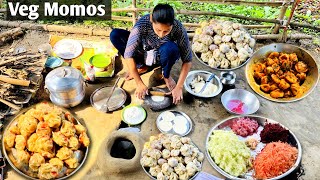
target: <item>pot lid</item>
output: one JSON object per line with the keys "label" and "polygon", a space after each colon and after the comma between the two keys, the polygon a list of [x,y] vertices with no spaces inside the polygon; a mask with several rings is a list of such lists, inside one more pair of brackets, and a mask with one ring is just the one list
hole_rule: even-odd
{"label": "pot lid", "polygon": [[112,87],[101,87],[93,92],[90,98],[92,106],[96,108],[98,110],[103,111],[102,108],[105,103],[108,101],[107,107],[109,111],[113,111],[119,109],[125,102],[127,98],[127,96],[124,90],[121,88],[116,87],[112,95],[109,100],[109,102],[108,99],[108,98],[112,89]]}
{"label": "pot lid", "polygon": [[51,71],[46,77],[45,82],[46,87],[51,91],[64,91],[72,89],[78,87],[80,84],[82,87],[83,77],[80,71],[72,67],[64,66],[65,67],[60,67]]}

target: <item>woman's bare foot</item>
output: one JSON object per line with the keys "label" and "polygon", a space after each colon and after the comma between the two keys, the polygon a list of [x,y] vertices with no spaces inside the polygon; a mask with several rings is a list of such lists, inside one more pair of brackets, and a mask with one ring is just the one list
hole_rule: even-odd
{"label": "woman's bare foot", "polygon": [[172,77],[171,76],[168,78],[164,78],[164,80],[166,84],[167,88],[168,86],[169,91],[171,91],[176,87],[176,83]]}
{"label": "woman's bare foot", "polygon": [[[144,66],[142,67],[137,69],[139,75],[142,74],[146,73],[148,71],[148,67]],[[125,80],[128,81],[133,79],[133,78],[129,72],[125,75]]]}

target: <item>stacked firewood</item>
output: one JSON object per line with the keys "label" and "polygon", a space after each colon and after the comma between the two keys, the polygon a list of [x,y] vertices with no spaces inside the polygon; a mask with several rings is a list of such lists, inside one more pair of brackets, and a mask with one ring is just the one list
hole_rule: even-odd
{"label": "stacked firewood", "polygon": [[[1,113],[8,113],[3,107],[9,108],[19,111],[23,105],[29,102],[29,101],[38,89],[42,79],[42,73],[46,59],[46,57],[38,53],[32,53],[27,50],[23,47],[13,48],[9,47],[9,48],[1,52],[0,57],[0,105],[2,109],[0,112],[0,119],[1,117]],[[20,34],[13,29],[6,32],[0,33],[0,45],[9,39],[4,36],[2,38],[1,34],[13,35]]]}

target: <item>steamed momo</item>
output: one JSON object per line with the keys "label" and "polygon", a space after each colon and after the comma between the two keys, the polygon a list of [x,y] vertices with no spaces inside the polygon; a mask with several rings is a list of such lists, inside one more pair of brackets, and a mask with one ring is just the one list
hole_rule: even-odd
{"label": "steamed momo", "polygon": [[[160,134],[156,137],[154,136],[144,145],[144,149],[142,150],[140,162],[143,167],[147,170],[149,174],[155,178],[160,179],[171,180],[177,180],[188,179],[193,178],[195,174],[201,170],[202,163],[203,159],[203,155],[200,151],[192,142],[190,138],[186,137],[182,137],[177,135],[167,134]],[[163,150],[161,152],[150,144],[161,143]],[[171,142],[169,146],[162,144],[167,142]],[[180,121],[178,117],[175,121]],[[166,149],[168,148],[174,148],[172,149]],[[180,149],[174,149],[178,147]],[[157,154],[156,156],[151,154]]]}

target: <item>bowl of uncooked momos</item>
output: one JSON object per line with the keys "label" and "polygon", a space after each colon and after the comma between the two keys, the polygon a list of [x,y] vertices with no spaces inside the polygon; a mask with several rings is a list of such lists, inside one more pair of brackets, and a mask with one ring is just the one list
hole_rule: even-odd
{"label": "bowl of uncooked momos", "polygon": [[213,73],[208,72],[208,71],[197,70],[195,71],[190,71],[188,74],[184,83],[184,88],[191,94],[198,97],[207,98],[211,98],[216,96],[221,92],[223,87],[219,77],[214,74],[214,76],[207,84],[203,91],[202,89],[203,87]]}
{"label": "bowl of uncooked momos", "polygon": [[144,148],[141,154],[140,162],[144,171],[145,171],[150,178],[155,179],[179,179],[183,180],[194,179],[201,170],[204,158],[204,154],[194,145],[189,137],[182,137],[177,135],[169,134],[160,134],[157,136],[151,136],[149,141],[145,143]]}
{"label": "bowl of uncooked momos", "polygon": [[196,29],[195,34],[193,38],[192,45],[192,49],[194,53],[196,58],[202,63],[214,69],[219,70],[231,70],[236,69],[244,65],[249,59],[252,55],[255,44],[255,39],[245,30],[241,24],[228,21],[216,20],[212,20],[209,22],[202,22],[201,27]]}

